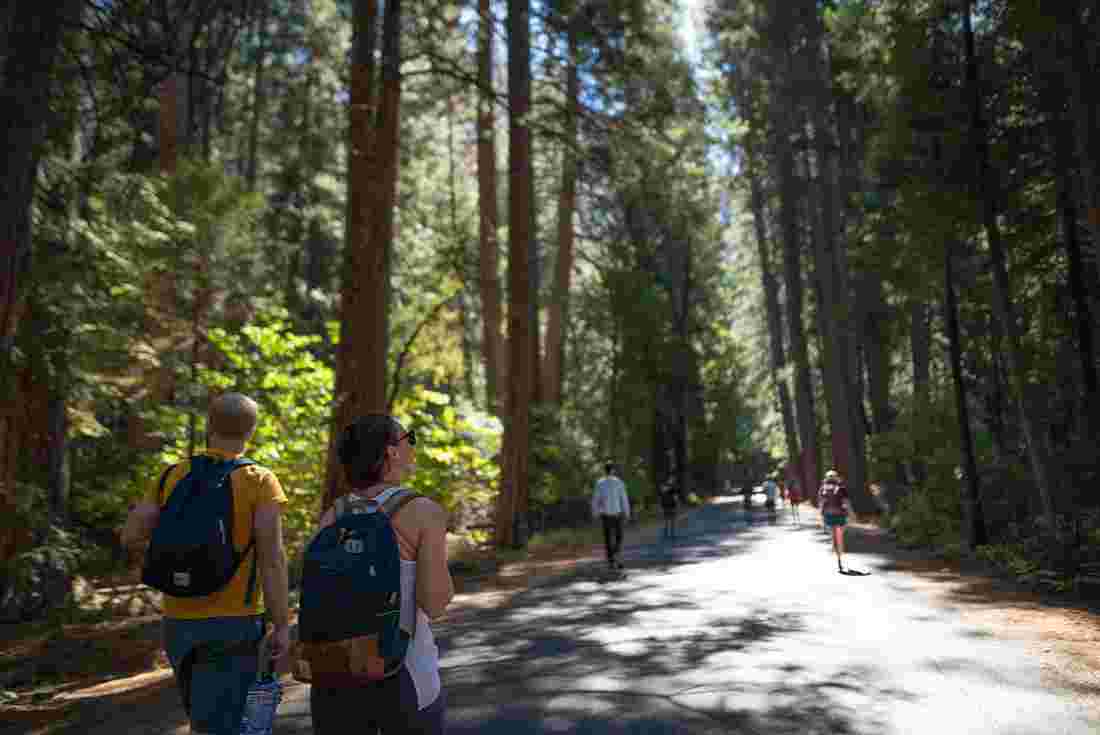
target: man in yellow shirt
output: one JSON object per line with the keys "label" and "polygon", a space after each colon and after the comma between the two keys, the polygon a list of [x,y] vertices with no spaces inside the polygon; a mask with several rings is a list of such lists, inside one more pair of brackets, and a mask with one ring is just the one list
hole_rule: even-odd
{"label": "man in yellow shirt", "polygon": [[[289,649],[289,619],[287,566],[282,538],[281,513],[287,498],[276,476],[269,470],[254,464],[234,469],[227,481],[233,495],[232,542],[238,553],[245,552],[244,559],[226,586],[201,598],[164,596],[164,643],[195,735],[238,735],[246,694],[257,673],[257,649],[264,632],[264,607],[273,624],[271,639],[273,659],[283,658]],[[202,455],[220,463],[241,457],[258,424],[258,406],[253,400],[239,393],[226,393],[212,401],[208,416],[208,448]],[[121,534],[123,544],[131,548],[147,542],[156,526],[162,508],[176,486],[190,471],[191,459],[167,469],[151,486],[145,497],[131,510]],[[256,589],[258,577],[262,582],[262,598]]]}

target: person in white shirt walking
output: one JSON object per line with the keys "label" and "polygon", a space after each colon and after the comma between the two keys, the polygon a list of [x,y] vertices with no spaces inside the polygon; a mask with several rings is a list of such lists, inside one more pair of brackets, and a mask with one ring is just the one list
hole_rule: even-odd
{"label": "person in white shirt walking", "polygon": [[593,517],[602,519],[608,563],[611,568],[624,568],[618,557],[622,544],[624,522],[630,519],[630,504],[623,481],[617,476],[614,463],[608,462],[605,466],[606,475],[596,482],[592,500],[592,509]]}

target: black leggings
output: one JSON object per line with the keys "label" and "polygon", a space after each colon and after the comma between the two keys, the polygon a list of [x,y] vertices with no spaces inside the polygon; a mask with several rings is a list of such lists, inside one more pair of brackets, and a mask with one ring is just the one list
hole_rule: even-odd
{"label": "black leggings", "polygon": [[619,552],[622,546],[623,534],[623,519],[621,515],[601,515],[603,527],[608,560],[615,558]]}
{"label": "black leggings", "polygon": [[424,710],[418,710],[416,689],[407,670],[402,670],[399,674],[389,679],[359,687],[335,688],[311,687],[311,713],[313,732],[318,735],[445,735],[446,731],[444,691],[440,691],[438,698]]}

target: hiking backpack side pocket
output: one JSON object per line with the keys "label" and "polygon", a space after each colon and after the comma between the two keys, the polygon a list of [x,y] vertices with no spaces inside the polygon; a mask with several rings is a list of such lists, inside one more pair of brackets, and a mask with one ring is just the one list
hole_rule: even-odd
{"label": "hiking backpack side pocket", "polygon": [[187,598],[206,596],[223,588],[230,582],[254,544],[254,538],[241,553],[234,547],[234,503],[230,475],[235,469],[256,463],[245,459],[217,461],[205,456],[192,457],[189,473],[177,483],[167,501],[163,505],[147,551],[142,577],[143,583],[170,596]]}

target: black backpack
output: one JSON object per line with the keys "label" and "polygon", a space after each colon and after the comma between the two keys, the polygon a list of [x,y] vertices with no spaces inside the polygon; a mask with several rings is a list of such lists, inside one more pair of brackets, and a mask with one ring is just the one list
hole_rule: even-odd
{"label": "black backpack", "polygon": [[[255,464],[251,459],[220,460],[200,455],[192,458],[189,471],[176,485],[167,502],[163,505],[147,551],[142,579],[145,584],[170,596],[186,598],[206,596],[223,588],[231,581],[244,559],[253,550],[254,538],[241,553],[234,546],[234,505],[230,474],[238,468]],[[160,494],[162,495],[170,467],[160,478]]]}
{"label": "black backpack", "polygon": [[340,497],[334,502],[334,522],[317,533],[307,546],[304,555],[299,623],[300,654],[295,678],[323,686],[354,686],[392,676],[401,670],[414,630],[401,629],[401,564],[397,540],[391,521],[407,504],[421,496],[400,487],[380,504],[355,494]]}

